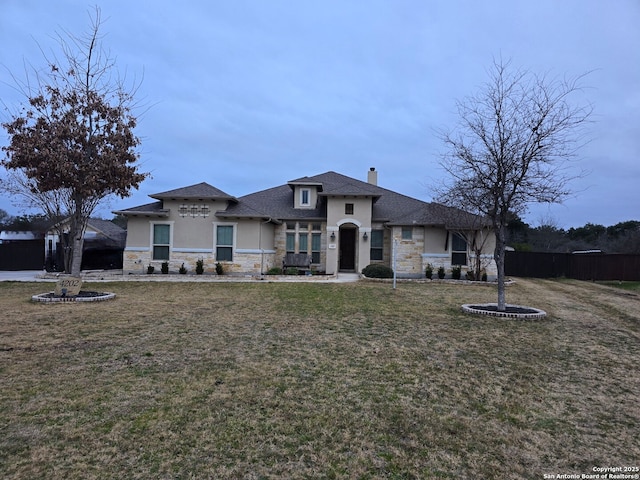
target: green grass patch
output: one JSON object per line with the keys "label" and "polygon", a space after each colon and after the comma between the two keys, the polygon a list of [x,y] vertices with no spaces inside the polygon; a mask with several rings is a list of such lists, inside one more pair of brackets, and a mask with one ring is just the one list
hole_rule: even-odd
{"label": "green grass patch", "polygon": [[599,281],[600,284],[609,286],[629,291],[634,292],[640,292],[640,281]]}

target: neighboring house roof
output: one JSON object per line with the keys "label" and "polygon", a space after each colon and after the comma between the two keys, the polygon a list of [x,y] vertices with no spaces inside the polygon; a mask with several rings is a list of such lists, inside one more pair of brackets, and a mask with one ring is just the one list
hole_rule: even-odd
{"label": "neighboring house roof", "polygon": [[[85,234],[85,245],[93,245],[93,248],[99,247],[118,248],[124,248],[126,241],[126,230],[110,221],[97,218],[90,218],[87,223],[87,231],[95,233],[95,236]],[[51,227],[50,231],[59,225],[62,226],[67,225],[70,219],[66,219]]]}
{"label": "neighboring house roof", "polygon": [[235,197],[232,196],[205,182],[164,192],[148,195],[152,198],[159,199],[178,199],[191,200],[196,199],[225,200],[236,201]]}
{"label": "neighboring house roof", "polygon": [[[479,217],[455,208],[436,203],[425,202],[390,190],[331,171],[317,175],[291,180],[286,184],[235,198],[205,183],[153,195],[150,196],[157,199],[202,198],[226,198],[231,201],[226,209],[217,211],[214,215],[225,218],[262,218],[278,223],[289,220],[305,220],[309,221],[326,219],[327,211],[327,197],[336,196],[369,197],[373,199],[372,220],[393,225],[430,225],[451,228],[479,228]],[[318,188],[318,201],[315,208],[294,208],[294,190],[296,186],[309,186]],[[162,201],[120,211],[114,213],[129,215],[167,215],[168,211],[162,209]]]}
{"label": "neighboring house roof", "polygon": [[98,233],[111,238],[117,238],[121,235],[127,231],[125,230],[111,221],[97,218],[90,218],[87,225]]}

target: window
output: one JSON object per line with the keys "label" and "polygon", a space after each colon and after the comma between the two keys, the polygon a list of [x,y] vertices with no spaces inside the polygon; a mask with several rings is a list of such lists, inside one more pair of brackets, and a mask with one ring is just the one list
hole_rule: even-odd
{"label": "window", "polygon": [[300,192],[300,202],[301,206],[310,206],[310,190],[308,189],[301,189]]}
{"label": "window", "polygon": [[401,235],[403,240],[411,240],[412,238],[413,228],[411,227],[402,227],[402,233]]}
{"label": "window", "polygon": [[286,243],[285,250],[286,248],[286,253],[295,253],[295,233],[286,233]]}
{"label": "window", "polygon": [[352,203],[346,203],[345,206],[345,214],[350,215],[354,214],[354,204]]}
{"label": "window", "polygon": [[218,225],[216,228],[216,261],[232,261],[233,257],[233,226],[229,225]]}
{"label": "window", "polygon": [[312,251],[311,253],[312,257],[312,263],[320,263],[321,247],[321,233],[312,233],[312,243],[311,247]]}
{"label": "window", "polygon": [[452,250],[451,265],[467,265],[467,243],[464,237],[459,234],[454,233],[452,237]]}
{"label": "window", "polygon": [[299,236],[299,251],[300,253],[304,253],[308,252],[308,233],[300,233]]}
{"label": "window", "polygon": [[153,224],[153,260],[169,260],[170,242],[170,225],[166,224]]}
{"label": "window", "polygon": [[383,238],[384,234],[383,230],[372,230],[371,234],[370,249],[370,260],[383,260]]}

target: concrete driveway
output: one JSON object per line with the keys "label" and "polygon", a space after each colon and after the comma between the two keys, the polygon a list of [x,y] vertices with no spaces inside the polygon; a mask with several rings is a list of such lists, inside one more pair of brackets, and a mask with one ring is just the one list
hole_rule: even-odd
{"label": "concrete driveway", "polygon": [[44,281],[49,282],[55,282],[57,279],[52,279],[38,278],[42,276],[43,272],[42,270],[30,270],[28,271],[0,271],[0,281],[13,281],[36,282],[40,282]]}

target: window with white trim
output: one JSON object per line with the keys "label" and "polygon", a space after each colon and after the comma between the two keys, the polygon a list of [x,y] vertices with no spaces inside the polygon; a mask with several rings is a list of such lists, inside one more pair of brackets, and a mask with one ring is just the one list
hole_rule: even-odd
{"label": "window with white trim", "polygon": [[383,259],[383,242],[384,234],[383,230],[375,230],[375,229],[371,231],[370,250],[370,260],[374,261],[375,260],[379,261]]}
{"label": "window with white trim", "polygon": [[233,225],[216,225],[216,261],[233,261]]}
{"label": "window with white trim", "polygon": [[153,224],[153,251],[152,256],[153,260],[169,260],[170,248],[170,224]]}
{"label": "window with white trim", "polygon": [[412,239],[413,229],[412,227],[402,227],[402,229],[401,236],[403,240],[410,240]]}
{"label": "window with white trim", "polygon": [[452,242],[451,265],[458,265],[460,266],[467,265],[467,242],[465,238],[461,235],[457,233],[452,234]]}
{"label": "window with white trim", "polygon": [[310,189],[306,188],[304,188],[300,190],[300,205],[303,206],[310,206]]}

